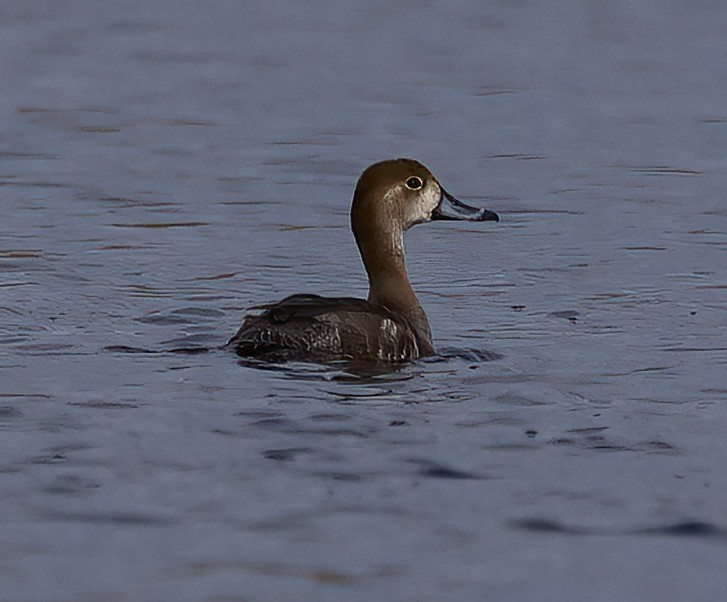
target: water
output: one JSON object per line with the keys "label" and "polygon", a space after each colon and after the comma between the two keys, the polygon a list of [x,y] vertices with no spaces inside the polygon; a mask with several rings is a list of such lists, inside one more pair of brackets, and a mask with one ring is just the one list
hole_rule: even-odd
{"label": "water", "polygon": [[[205,3],[119,2],[111,4],[6,0],[0,8],[0,206],[0,497],[0,601],[465,600],[631,600],[716,600],[727,585],[726,379],[727,121],[727,9],[721,2],[413,2]],[[407,238],[408,265],[442,356],[388,373],[365,373],[342,366],[252,366],[217,348],[238,328],[244,308],[297,292],[365,296],[365,282],[346,219],[353,183],[370,161],[404,155],[424,161],[453,194],[501,213],[500,224],[429,224],[412,229]]]}

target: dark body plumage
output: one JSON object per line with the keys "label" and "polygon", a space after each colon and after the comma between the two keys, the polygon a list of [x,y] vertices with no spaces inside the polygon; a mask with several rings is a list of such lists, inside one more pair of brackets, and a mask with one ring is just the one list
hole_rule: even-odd
{"label": "dark body plumage", "polygon": [[375,306],[365,300],[354,298],[330,298],[306,294],[295,294],[275,303],[257,307],[263,311],[258,315],[248,316],[241,327],[229,342],[238,355],[276,361],[303,359],[318,361],[357,359],[364,358],[394,362],[432,354],[433,350],[430,341],[419,336],[407,319],[384,308]]}

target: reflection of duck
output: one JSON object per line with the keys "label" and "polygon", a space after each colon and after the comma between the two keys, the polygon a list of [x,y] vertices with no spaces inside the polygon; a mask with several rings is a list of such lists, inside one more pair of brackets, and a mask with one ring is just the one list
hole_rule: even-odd
{"label": "reflection of duck", "polygon": [[447,193],[425,166],[414,160],[396,159],[377,163],[366,169],[357,183],[351,210],[351,225],[369,280],[369,300],[350,298],[327,298],[309,294],[295,294],[275,303],[258,307],[264,310],[261,314],[247,317],[239,330],[228,344],[241,356],[275,360],[322,361],[340,359],[396,361],[413,359],[434,353],[428,321],[409,282],[404,261],[403,232],[413,225],[432,220],[498,221],[499,217],[494,212],[465,205]]}

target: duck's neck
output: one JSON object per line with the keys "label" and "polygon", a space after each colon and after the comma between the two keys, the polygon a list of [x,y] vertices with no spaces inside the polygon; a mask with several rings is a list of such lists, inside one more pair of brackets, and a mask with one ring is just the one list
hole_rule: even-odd
{"label": "duck's neck", "polygon": [[383,307],[408,319],[412,324],[427,341],[431,341],[430,328],[425,314],[419,303],[409,281],[405,264],[403,242],[403,232],[392,233],[386,240],[374,240],[369,243],[357,240],[359,248],[369,281],[369,293],[368,300],[371,304]]}

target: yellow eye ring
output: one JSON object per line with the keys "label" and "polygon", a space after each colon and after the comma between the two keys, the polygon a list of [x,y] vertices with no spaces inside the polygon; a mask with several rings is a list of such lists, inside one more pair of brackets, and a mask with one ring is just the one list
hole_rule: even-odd
{"label": "yellow eye ring", "polygon": [[407,179],[405,183],[406,187],[412,190],[418,190],[422,188],[424,184],[421,178],[417,176],[412,176]]}

